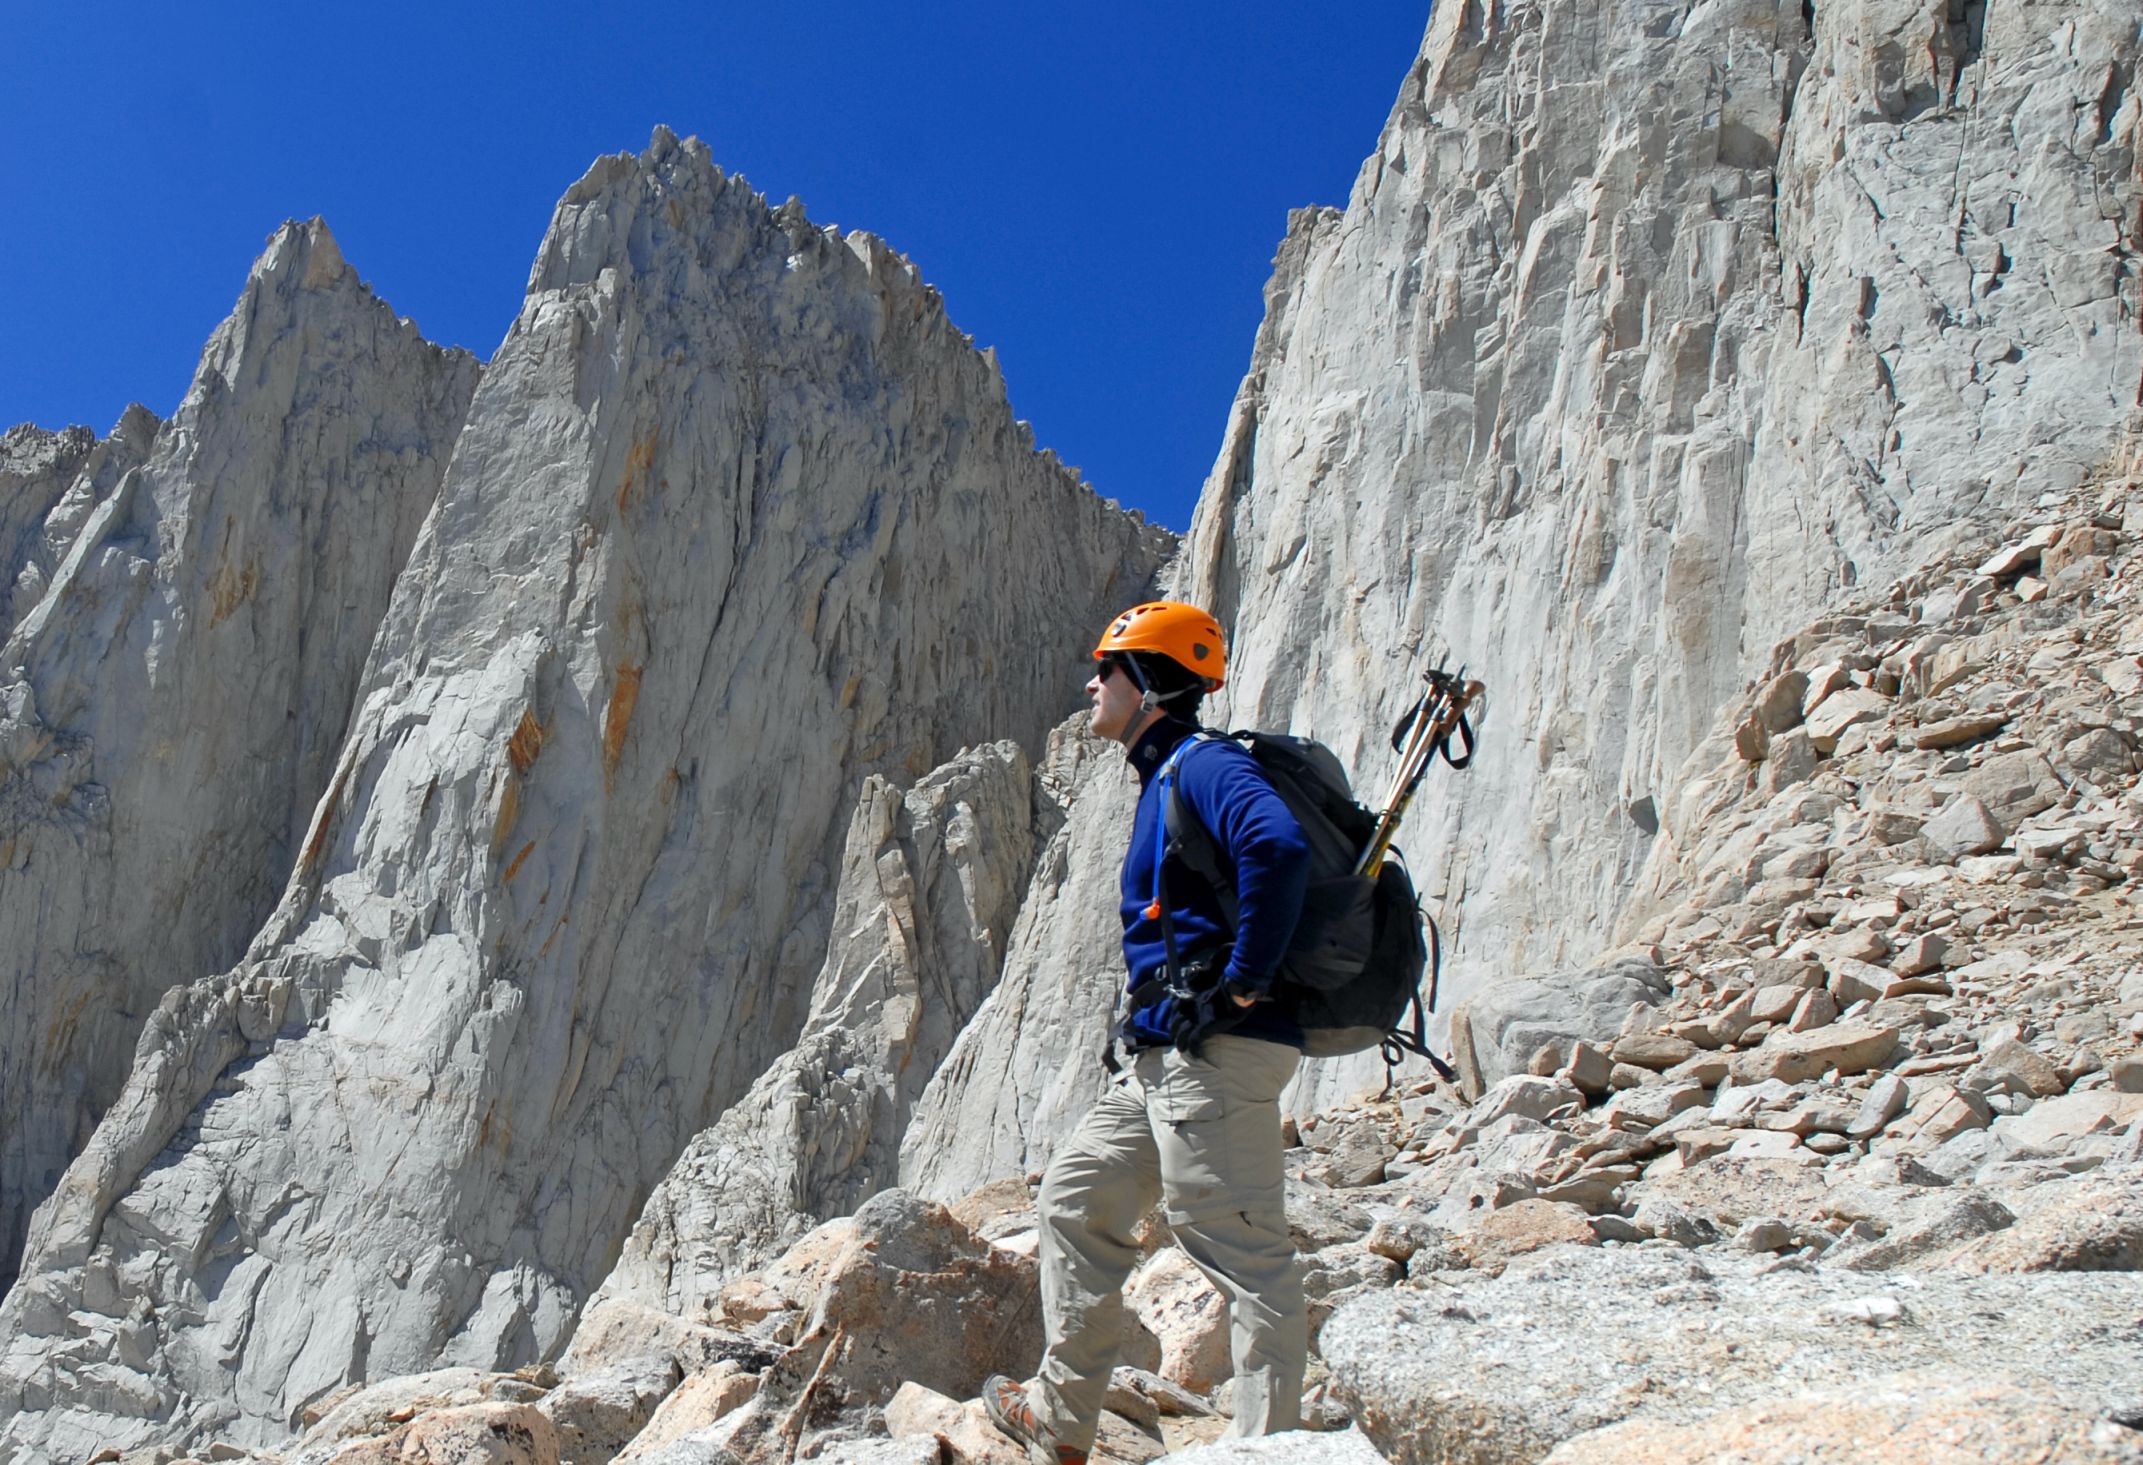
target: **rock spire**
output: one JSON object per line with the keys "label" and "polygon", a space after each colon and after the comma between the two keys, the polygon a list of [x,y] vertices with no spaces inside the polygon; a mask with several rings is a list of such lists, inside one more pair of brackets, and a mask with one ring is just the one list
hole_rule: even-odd
{"label": "rock spire", "polygon": [[0,1277],[11,1276],[31,1210],[48,1195],[124,1082],[144,1023],[167,989],[232,964],[275,904],[342,740],[373,633],[435,495],[479,373],[472,357],[431,345],[356,278],[322,222],[285,224],[256,263],[233,312],[210,339],[183,405],[166,425],[136,407],[107,439],[17,431],[7,441],[48,461],[0,509],[0,631],[0,1056]]}
{"label": "rock spire", "polygon": [[[453,1362],[496,1367],[552,1354],[677,1152],[796,1039],[827,944],[846,817],[871,774],[913,780],[969,745],[1007,736],[1033,751],[1076,694],[1076,664],[1094,624],[1146,589],[1171,539],[1098,498],[1034,446],[995,373],[910,264],[871,236],[821,229],[716,169],[703,147],[659,131],[647,153],[600,159],[560,202],[509,336],[483,374],[432,508],[392,589],[317,803],[300,824],[280,901],[231,970],[166,992],[122,1092],[31,1228],[21,1281],[0,1311],[0,1459],[174,1435],[281,1440],[305,1407],[347,1381]],[[270,334],[255,311],[233,325],[233,359]],[[238,586],[251,541],[232,538]]]}

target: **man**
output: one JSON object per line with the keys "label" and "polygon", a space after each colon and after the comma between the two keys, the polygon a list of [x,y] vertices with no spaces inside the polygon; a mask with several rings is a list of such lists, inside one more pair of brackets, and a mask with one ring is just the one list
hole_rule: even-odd
{"label": "man", "polygon": [[[1048,1343],[1038,1377],[1027,1387],[996,1375],[984,1385],[984,1404],[996,1425],[1025,1444],[1037,1465],[1085,1465],[1092,1444],[1123,1327],[1121,1289],[1139,1258],[1134,1231],[1158,1198],[1176,1240],[1229,1305],[1235,1380],[1233,1435],[1260,1435],[1296,1426],[1307,1348],[1306,1309],[1285,1213],[1279,1095],[1301,1062],[1302,1030],[1266,998],[1301,911],[1310,855],[1301,828],[1250,755],[1230,740],[1194,740],[1201,698],[1225,680],[1225,648],[1218,623],[1196,606],[1158,601],[1133,607],[1111,624],[1093,653],[1100,666],[1087,685],[1093,732],[1120,742],[1143,785],[1122,876],[1122,924],[1131,1008],[1117,1034],[1133,1058],[1047,1168],[1040,1196],[1042,1290]],[[1161,878],[1170,786],[1222,850],[1238,906],[1232,931],[1218,893],[1173,863]],[[1171,941],[1183,982],[1202,1002],[1169,994]]]}

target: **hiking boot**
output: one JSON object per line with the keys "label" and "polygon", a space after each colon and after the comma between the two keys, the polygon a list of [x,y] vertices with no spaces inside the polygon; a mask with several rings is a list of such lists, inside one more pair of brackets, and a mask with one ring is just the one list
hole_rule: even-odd
{"label": "hiking boot", "polygon": [[981,1399],[989,1419],[1001,1432],[1025,1445],[1033,1465],[1087,1465],[1088,1453],[1057,1442],[1052,1432],[1042,1425],[1033,1410],[1025,1390],[1020,1384],[1002,1375],[992,1375],[984,1382]]}

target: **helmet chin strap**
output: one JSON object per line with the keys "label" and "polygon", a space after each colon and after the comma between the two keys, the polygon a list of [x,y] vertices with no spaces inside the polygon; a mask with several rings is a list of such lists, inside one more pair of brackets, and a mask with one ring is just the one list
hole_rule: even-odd
{"label": "helmet chin strap", "polygon": [[1142,692],[1140,706],[1142,712],[1161,710],[1175,716],[1174,711],[1166,706],[1166,702],[1188,695],[1195,688],[1183,688],[1171,693],[1161,694],[1149,688]]}
{"label": "helmet chin strap", "polygon": [[1135,659],[1125,656],[1123,663],[1141,694],[1140,703],[1140,713],[1148,713],[1160,708],[1164,699],[1150,685]]}
{"label": "helmet chin strap", "polygon": [[1140,693],[1140,714],[1166,709],[1164,704],[1193,690],[1189,686],[1167,694],[1157,692],[1150,684],[1135,659],[1127,656],[1121,661]]}

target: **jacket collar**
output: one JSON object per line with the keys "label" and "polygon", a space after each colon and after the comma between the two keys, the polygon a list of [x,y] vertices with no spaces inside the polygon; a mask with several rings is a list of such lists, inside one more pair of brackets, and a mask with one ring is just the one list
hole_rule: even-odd
{"label": "jacket collar", "polygon": [[1164,715],[1137,740],[1127,752],[1127,760],[1137,772],[1143,789],[1149,785],[1168,756],[1179,744],[1198,730],[1195,724],[1170,716]]}

